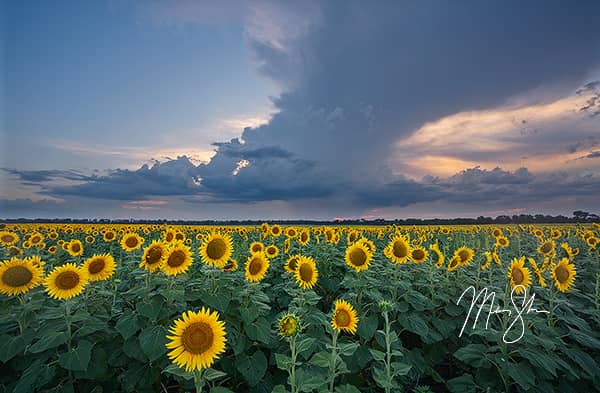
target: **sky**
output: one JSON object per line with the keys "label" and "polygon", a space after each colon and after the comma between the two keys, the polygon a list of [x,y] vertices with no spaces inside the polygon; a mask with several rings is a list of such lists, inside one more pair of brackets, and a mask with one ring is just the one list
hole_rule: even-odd
{"label": "sky", "polygon": [[9,218],[290,219],[474,217],[521,214],[570,214],[579,209],[600,213],[600,26],[598,1],[466,1],[380,2],[348,1],[110,1],[1,2],[0,121],[0,217]]}

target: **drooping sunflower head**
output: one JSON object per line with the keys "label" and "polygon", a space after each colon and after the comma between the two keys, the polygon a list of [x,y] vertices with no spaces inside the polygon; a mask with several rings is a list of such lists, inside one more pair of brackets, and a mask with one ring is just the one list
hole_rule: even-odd
{"label": "drooping sunflower head", "polygon": [[269,262],[267,258],[264,253],[257,253],[250,256],[246,262],[245,273],[246,280],[250,282],[256,282],[261,281],[264,277],[269,267]]}
{"label": "drooping sunflower head", "polygon": [[422,263],[427,259],[428,253],[426,249],[422,247],[418,247],[412,248],[410,253],[409,258],[413,263],[418,264]]}
{"label": "drooping sunflower head", "polygon": [[285,270],[290,273],[295,273],[298,267],[299,255],[293,255],[288,258],[284,267]]}
{"label": "drooping sunflower head", "polygon": [[282,316],[278,321],[278,330],[280,335],[284,337],[288,337],[293,336],[299,332],[299,320],[296,315],[291,313],[287,313]]}
{"label": "drooping sunflower head", "polygon": [[252,242],[249,249],[251,254],[259,253],[264,252],[265,247],[263,243],[262,242],[258,242],[254,241],[256,242]]}
{"label": "drooping sunflower head", "polygon": [[17,243],[19,241],[19,237],[16,233],[12,232],[5,231],[1,231],[0,234],[0,245],[5,246],[10,246]]}
{"label": "drooping sunflower head", "polygon": [[409,239],[406,237],[398,234],[393,237],[388,245],[384,251],[384,254],[395,263],[401,264],[402,263],[406,263],[409,257],[410,253],[410,246]]}
{"label": "drooping sunflower head", "polygon": [[347,265],[354,269],[358,272],[368,269],[372,256],[372,255],[361,243],[357,242],[347,248],[345,256],[345,261]]}
{"label": "drooping sunflower head", "polygon": [[274,245],[270,245],[265,248],[265,255],[269,258],[271,259],[277,257],[277,256],[279,253],[279,249]]}
{"label": "drooping sunflower head", "polygon": [[544,256],[548,256],[552,255],[555,251],[555,242],[552,240],[546,240],[539,245],[538,249],[537,249],[540,254]]}
{"label": "drooping sunflower head", "polygon": [[331,321],[332,328],[338,331],[344,331],[352,334],[356,333],[359,319],[356,311],[351,304],[343,300],[336,300],[334,309]]}
{"label": "drooping sunflower head", "polygon": [[433,251],[436,255],[435,265],[438,269],[442,267],[443,266],[445,261],[445,257],[441,250],[440,249],[438,244],[437,242],[429,246],[431,251]]}
{"label": "drooping sunflower head", "polygon": [[313,288],[317,281],[318,276],[318,272],[315,261],[312,257],[300,256],[297,263],[297,268],[295,272],[295,277],[297,282],[300,287],[307,289]]}
{"label": "drooping sunflower head", "polygon": [[356,242],[360,244],[361,244],[368,253],[373,254],[375,253],[376,248],[374,243],[370,240],[366,238],[362,237]]}
{"label": "drooping sunflower head", "polygon": [[182,318],[174,321],[174,325],[169,330],[170,335],[166,335],[169,341],[165,346],[171,350],[168,354],[169,359],[175,364],[189,372],[211,367],[214,362],[225,350],[226,336],[225,323],[219,319],[219,314],[203,307],[200,312],[187,311],[182,314]]}
{"label": "drooping sunflower head", "polygon": [[461,259],[458,255],[454,255],[450,260],[448,264],[447,269],[448,271],[452,271],[456,269],[460,266],[461,266]]}
{"label": "drooping sunflower head", "polygon": [[94,255],[86,260],[84,264],[83,269],[87,271],[89,281],[93,281],[106,280],[112,276],[116,267],[114,259],[110,254],[106,253],[101,255]]}
{"label": "drooping sunflower head", "polygon": [[563,258],[562,260],[555,265],[552,269],[552,276],[558,289],[562,292],[568,291],[573,284],[575,280],[576,270],[575,265],[569,262],[567,258]]}
{"label": "drooping sunflower head", "polygon": [[175,237],[176,233],[174,230],[170,229],[169,229],[165,232],[164,237],[165,241],[168,243],[175,241]]}
{"label": "drooping sunflower head", "polygon": [[167,249],[166,245],[162,241],[154,240],[150,245],[145,248],[139,267],[146,269],[150,271],[155,271],[161,268],[166,260],[167,256]]}
{"label": "drooping sunflower head", "polygon": [[469,264],[473,259],[475,253],[473,249],[466,247],[460,247],[460,248],[456,250],[454,255],[460,258],[460,262],[461,266],[464,266]]}
{"label": "drooping sunflower head", "polygon": [[209,265],[219,267],[223,267],[231,257],[233,249],[232,240],[228,234],[213,233],[205,239],[200,248],[200,254],[203,262]]}
{"label": "drooping sunflower head", "polygon": [[486,251],[484,254],[484,258],[480,266],[481,270],[485,270],[490,266],[492,259],[493,259],[492,254],[490,251]]}
{"label": "drooping sunflower head", "polygon": [[230,258],[227,263],[223,266],[221,270],[225,272],[232,272],[237,270],[238,268],[238,264],[237,260],[233,259]]}
{"label": "drooping sunflower head", "polygon": [[85,286],[88,282],[88,276],[86,271],[78,267],[72,263],[68,263],[57,267],[46,277],[45,284],[47,293],[53,298],[58,299],[68,299],[81,294]]}
{"label": "drooping sunflower head", "polygon": [[302,246],[306,246],[309,243],[310,239],[310,234],[308,230],[303,230],[300,234],[299,238],[299,242]]}
{"label": "drooping sunflower head", "polygon": [[358,238],[359,238],[360,234],[358,231],[352,230],[354,231],[350,231],[347,236],[347,243],[350,244],[354,243]]}
{"label": "drooping sunflower head", "polygon": [[11,296],[16,296],[27,292],[42,283],[44,273],[42,267],[34,265],[31,259],[19,259],[14,256],[11,260],[3,261],[0,265],[0,293]]}
{"label": "drooping sunflower head", "polygon": [[510,281],[511,286],[516,294],[520,294],[527,288],[531,285],[531,275],[529,269],[526,267],[524,267],[525,257],[518,258],[513,258],[511,265],[508,272],[508,277]]}
{"label": "drooping sunflower head", "polygon": [[121,241],[121,245],[124,250],[128,252],[131,252],[139,248],[140,248],[143,243],[144,239],[134,232],[129,232],[122,237]]}
{"label": "drooping sunflower head", "polygon": [[193,260],[191,250],[181,242],[175,242],[168,248],[165,260],[161,267],[166,275],[171,276],[181,274],[186,272],[192,264]]}
{"label": "drooping sunflower head", "polygon": [[67,252],[72,256],[78,256],[83,254],[84,250],[82,243],[80,240],[71,240],[68,244],[67,248]]}

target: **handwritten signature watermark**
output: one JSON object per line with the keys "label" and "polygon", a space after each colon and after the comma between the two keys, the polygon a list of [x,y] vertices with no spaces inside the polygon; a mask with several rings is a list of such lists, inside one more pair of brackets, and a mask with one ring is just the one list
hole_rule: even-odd
{"label": "handwritten signature watermark", "polygon": [[[502,340],[507,344],[511,344],[520,340],[523,336],[525,332],[525,324],[523,316],[532,313],[549,313],[549,311],[543,310],[539,310],[533,307],[533,303],[535,299],[535,293],[528,298],[526,288],[520,285],[513,288],[510,294],[510,299],[513,309],[502,309],[495,304],[496,294],[494,291],[489,291],[486,286],[478,292],[473,285],[466,288],[458,299],[455,305],[459,305],[465,296],[471,294],[472,296],[468,312],[459,335],[461,337],[475,308],[477,309],[472,327],[474,330],[485,306],[489,306],[485,324],[486,331],[489,325],[489,321],[492,314],[496,314],[507,313],[509,317],[514,317],[502,336]],[[512,340],[508,339],[509,333],[514,330],[519,333],[518,337]],[[518,292],[523,291],[522,299],[519,299],[522,295],[516,295],[516,291]]]}

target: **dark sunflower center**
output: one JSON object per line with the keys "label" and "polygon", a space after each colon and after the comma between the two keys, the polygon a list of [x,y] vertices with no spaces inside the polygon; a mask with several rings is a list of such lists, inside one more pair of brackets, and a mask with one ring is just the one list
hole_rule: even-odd
{"label": "dark sunflower center", "polygon": [[463,261],[467,261],[469,259],[470,255],[470,253],[466,250],[461,250],[458,254],[459,258]]}
{"label": "dark sunflower center", "polygon": [[109,240],[113,239],[115,235],[113,234],[115,233],[109,232],[107,234],[106,232],[105,238]]}
{"label": "dark sunflower center", "polygon": [[156,246],[149,249],[147,254],[146,257],[146,264],[151,265],[153,265],[157,263],[161,260],[162,256],[162,250],[160,247]]}
{"label": "dark sunflower center", "polygon": [[506,245],[507,241],[506,239],[502,238],[500,240],[499,238],[499,243],[502,245]]}
{"label": "dark sunflower center", "polygon": [[414,259],[419,260],[424,259],[425,255],[423,250],[419,249],[417,249],[413,251],[412,255]]}
{"label": "dark sunflower center", "polygon": [[336,323],[339,327],[345,327],[349,325],[350,321],[350,317],[349,313],[345,310],[338,310],[336,313],[335,317]]}
{"label": "dark sunflower center", "polygon": [[16,265],[7,269],[2,276],[2,282],[7,285],[13,287],[19,287],[28,284],[32,280],[33,276],[32,272],[24,266],[20,266]]}
{"label": "dark sunflower center", "polygon": [[277,250],[273,247],[268,247],[267,249],[267,253],[270,255],[274,255],[276,251]]}
{"label": "dark sunflower center", "polygon": [[128,247],[133,248],[137,246],[138,242],[137,238],[133,236],[127,238],[125,242],[125,243]]}
{"label": "dark sunflower center", "polygon": [[210,241],[207,246],[206,251],[209,258],[217,260],[222,258],[225,254],[227,250],[227,243],[222,239],[218,238]]}
{"label": "dark sunflower center", "polygon": [[352,233],[350,236],[350,242],[354,242],[356,240],[357,236],[356,234]]}
{"label": "dark sunflower center", "polygon": [[289,263],[289,265],[288,265],[290,269],[295,270],[297,269],[297,258],[292,258]]}
{"label": "dark sunflower center", "polygon": [[88,270],[90,274],[96,274],[100,272],[104,269],[105,265],[105,261],[101,258],[97,258],[97,259],[92,260],[88,267]]}
{"label": "dark sunflower center", "polygon": [[278,234],[279,232],[279,228],[276,227],[272,229],[273,234]]}
{"label": "dark sunflower center", "polygon": [[299,268],[299,272],[301,280],[305,282],[309,282],[312,280],[313,276],[313,270],[311,266],[307,263],[303,263]]}
{"label": "dark sunflower center", "polygon": [[35,244],[36,243],[40,242],[41,241],[41,237],[40,237],[36,235],[36,236],[33,237],[31,241],[31,242]]}
{"label": "dark sunflower center", "polygon": [[167,233],[166,239],[169,243],[170,242],[173,240],[174,234],[172,233]]}
{"label": "dark sunflower center", "polygon": [[458,265],[458,264],[460,260],[460,258],[453,258],[450,262],[450,267],[453,268],[457,265]]}
{"label": "dark sunflower center", "polygon": [[168,259],[167,264],[172,267],[177,267],[182,265],[185,261],[185,254],[183,251],[179,250],[174,250],[170,255]]}
{"label": "dark sunflower center", "polygon": [[516,267],[512,269],[512,278],[516,285],[518,285],[522,283],[524,279],[524,275],[522,271],[518,268]]}
{"label": "dark sunflower center", "polygon": [[355,266],[361,266],[365,264],[367,260],[367,255],[364,250],[363,250],[359,248],[354,248],[350,253],[349,258],[351,263]]}
{"label": "dark sunflower center", "polygon": [[256,244],[252,247],[252,251],[255,252],[260,252],[262,249],[261,245],[257,244]]}
{"label": "dark sunflower center", "polygon": [[72,244],[71,245],[71,251],[75,252],[79,252],[80,250],[81,249],[79,244],[78,243],[74,243]]}
{"label": "dark sunflower center", "polygon": [[549,253],[551,250],[551,244],[549,243],[544,243],[541,248],[542,253]]}
{"label": "dark sunflower center", "polygon": [[301,239],[303,242],[308,240],[308,235],[306,233],[302,233],[301,235]]}
{"label": "dark sunflower center", "polygon": [[214,340],[214,334],[210,325],[204,322],[197,322],[188,326],[183,333],[181,337],[183,345],[187,352],[195,354],[202,354],[212,347]]}
{"label": "dark sunflower center", "polygon": [[8,242],[12,242],[14,240],[13,236],[9,234],[4,234],[6,235],[3,235],[1,239],[3,240],[1,241],[8,243]]}
{"label": "dark sunflower center", "polygon": [[182,240],[184,239],[184,235],[180,233],[178,233],[175,235],[175,239],[178,240]]}
{"label": "dark sunflower center", "polygon": [[58,288],[62,290],[69,290],[74,288],[78,285],[80,281],[80,277],[78,273],[71,271],[67,271],[59,274],[56,278],[55,283]]}
{"label": "dark sunflower center", "polygon": [[395,241],[393,244],[393,255],[399,258],[403,258],[407,256],[408,252],[408,251],[407,247],[405,243],[401,241]]}
{"label": "dark sunflower center", "polygon": [[253,258],[250,263],[249,267],[249,271],[251,275],[255,275],[259,273],[262,267],[262,262],[260,258]]}
{"label": "dark sunflower center", "polygon": [[570,274],[569,270],[564,266],[561,265],[556,268],[556,272],[555,272],[557,279],[560,283],[564,283],[568,281]]}

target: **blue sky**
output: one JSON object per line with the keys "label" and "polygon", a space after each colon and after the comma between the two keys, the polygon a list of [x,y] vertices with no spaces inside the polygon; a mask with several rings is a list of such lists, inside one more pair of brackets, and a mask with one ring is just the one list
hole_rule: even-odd
{"label": "blue sky", "polygon": [[108,217],[218,219],[242,218],[447,217],[530,213],[569,214],[577,208],[595,210],[600,181],[600,28],[593,16],[600,14],[600,5],[594,1],[486,2],[296,2],[252,1],[201,2],[186,1],[136,2],[3,2],[2,119],[0,141],[0,217]]}

